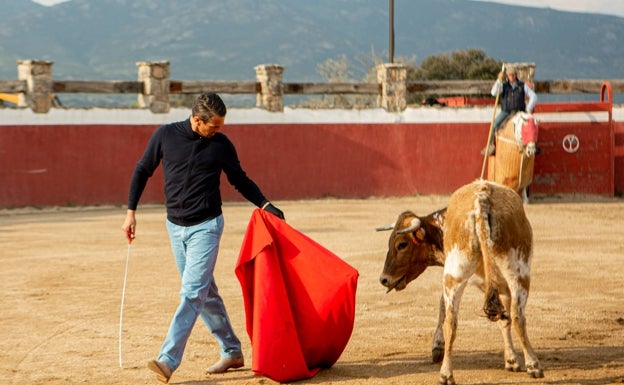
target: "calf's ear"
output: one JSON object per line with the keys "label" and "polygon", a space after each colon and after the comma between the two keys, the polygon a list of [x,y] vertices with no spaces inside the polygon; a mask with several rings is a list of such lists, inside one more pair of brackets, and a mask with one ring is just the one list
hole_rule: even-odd
{"label": "calf's ear", "polygon": [[424,241],[425,235],[425,231],[423,228],[419,228],[419,229],[411,233],[412,235],[412,240],[413,244],[417,245],[421,242]]}

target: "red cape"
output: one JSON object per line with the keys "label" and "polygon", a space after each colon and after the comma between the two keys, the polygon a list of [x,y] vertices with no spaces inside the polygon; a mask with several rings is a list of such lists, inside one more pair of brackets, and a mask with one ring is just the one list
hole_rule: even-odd
{"label": "red cape", "polygon": [[330,367],[336,362],[346,346],[353,330],[358,271],[323,247],[291,227],[286,222],[263,210],[257,209],[253,213],[244,238],[235,272],[242,288],[246,315],[246,327],[252,346],[252,371],[257,375],[265,376],[279,382],[285,382],[311,378],[322,368]]}

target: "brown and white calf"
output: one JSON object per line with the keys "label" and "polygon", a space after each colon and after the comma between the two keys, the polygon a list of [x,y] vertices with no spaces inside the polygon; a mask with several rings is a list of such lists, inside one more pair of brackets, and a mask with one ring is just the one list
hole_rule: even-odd
{"label": "brown and white calf", "polygon": [[433,362],[442,362],[440,373],[440,384],[455,384],[452,365],[452,347],[456,334],[458,311],[461,296],[470,278],[474,275],[485,294],[484,311],[489,319],[498,323],[503,335],[505,369],[512,371],[521,371],[521,364],[512,344],[511,329],[512,325],[522,347],[527,374],[535,378],[543,377],[543,372],[538,359],[529,342],[526,329],[525,311],[530,285],[530,265],[532,254],[532,229],[524,211],[522,200],[514,190],[492,182],[479,180],[460,188],[452,194],[448,207],[421,218],[409,211],[401,214],[395,224],[390,235],[387,255],[380,281],[389,290],[402,290],[429,266],[443,266],[443,292],[440,304],[438,327],[435,333],[432,351]]}

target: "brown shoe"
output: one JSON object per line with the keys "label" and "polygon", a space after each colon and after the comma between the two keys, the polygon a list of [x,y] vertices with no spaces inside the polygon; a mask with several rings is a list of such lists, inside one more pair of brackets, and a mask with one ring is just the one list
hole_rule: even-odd
{"label": "brown shoe", "polygon": [[206,374],[214,374],[225,373],[227,370],[232,369],[240,368],[244,366],[244,359],[241,355],[241,357],[227,357],[221,358],[218,362],[211,366],[206,369]]}
{"label": "brown shoe", "polygon": [[495,144],[494,146],[493,144],[488,147],[484,147],[481,152],[481,155],[486,155],[486,152],[488,156],[491,156],[495,154]]}
{"label": "brown shoe", "polygon": [[147,367],[151,370],[156,373],[156,376],[159,381],[167,384],[171,377],[172,373],[170,369],[167,364],[156,360],[152,360],[148,362]]}

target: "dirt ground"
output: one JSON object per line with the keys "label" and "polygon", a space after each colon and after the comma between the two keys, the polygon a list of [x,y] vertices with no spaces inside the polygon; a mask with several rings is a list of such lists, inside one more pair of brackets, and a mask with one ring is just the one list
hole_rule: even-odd
{"label": "dirt ground", "polygon": [[[156,357],[178,301],[179,279],[171,256],[164,224],[164,207],[155,205],[139,208],[137,236],[131,247],[123,322],[123,368],[118,367],[119,317],[126,257],[128,248],[120,228],[126,211],[121,207],[22,209],[0,211],[0,288],[1,292],[0,333],[0,384],[157,384],[154,375],[145,367],[148,360]],[[502,340],[498,328],[483,317],[481,292],[470,286],[463,296],[455,352],[455,379],[461,384],[624,384],[624,246],[624,200],[575,200],[554,198],[534,201],[525,207],[534,230],[535,249],[530,300],[527,308],[528,334],[546,372],[543,379],[530,379],[526,374],[503,371]],[[416,197],[351,200],[334,199],[274,202],[283,210],[289,223],[354,266],[359,272],[355,328],[350,341],[337,364],[300,384],[437,384],[439,365],[431,363],[430,353],[441,283],[441,268],[431,268],[403,291],[386,294],[378,279],[385,256],[388,232],[374,232],[377,226],[389,224],[406,208],[423,215],[446,205],[449,196],[422,196]],[[172,376],[172,384],[220,384],[224,385],[273,384],[271,379],[256,376],[250,371],[251,349],[244,327],[244,313],[240,286],[234,274],[239,248],[253,207],[247,203],[225,203],[224,210],[226,225],[216,272],[217,282],[244,348],[246,368],[205,378],[204,369],[218,359],[218,347],[201,322],[195,326],[182,365]]]}

